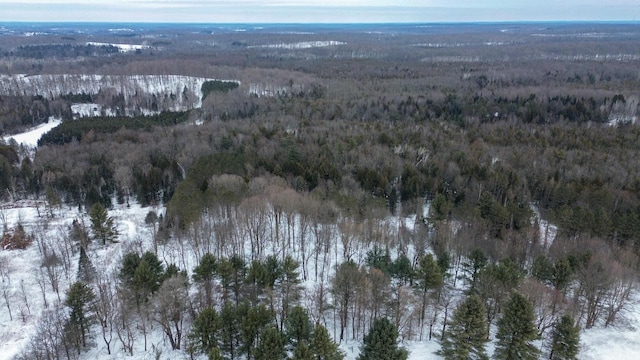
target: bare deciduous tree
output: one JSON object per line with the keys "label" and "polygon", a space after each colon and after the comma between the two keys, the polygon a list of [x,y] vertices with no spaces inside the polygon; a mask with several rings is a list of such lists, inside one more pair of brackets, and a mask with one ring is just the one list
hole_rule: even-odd
{"label": "bare deciduous tree", "polygon": [[181,348],[182,339],[183,335],[189,302],[187,290],[187,280],[181,276],[173,276],[165,281],[153,299],[154,319],[161,327],[164,333],[168,338],[173,350]]}

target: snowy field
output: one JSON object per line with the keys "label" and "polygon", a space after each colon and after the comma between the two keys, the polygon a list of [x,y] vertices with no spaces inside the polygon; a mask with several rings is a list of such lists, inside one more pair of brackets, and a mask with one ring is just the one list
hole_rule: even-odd
{"label": "snowy field", "polygon": [[271,44],[255,46],[251,46],[248,48],[282,49],[295,50],[317,48],[346,45],[348,43],[344,42],[331,40],[329,41],[311,41],[291,43],[283,43]]}
{"label": "snowy field", "polygon": [[45,133],[49,131],[61,123],[61,120],[50,117],[48,122],[40,125],[34,128],[30,129],[25,132],[19,134],[6,136],[4,138],[5,141],[8,142],[12,139],[16,141],[19,144],[32,148],[37,146],[37,142],[41,136]]}
{"label": "snowy field", "polygon": [[150,48],[151,47],[146,45],[132,44],[108,43],[94,42],[93,42],[88,42],[87,45],[98,46],[112,46],[118,48],[120,52],[128,52]]}

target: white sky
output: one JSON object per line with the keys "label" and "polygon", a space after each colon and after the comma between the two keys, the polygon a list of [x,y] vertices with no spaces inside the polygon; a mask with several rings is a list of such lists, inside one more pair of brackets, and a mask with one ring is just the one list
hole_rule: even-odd
{"label": "white sky", "polygon": [[289,22],[437,22],[466,21],[542,21],[565,20],[630,21],[640,21],[640,0],[262,0],[75,0],[0,0],[0,21],[56,21],[127,22],[207,22],[211,23],[248,22],[276,23]]}

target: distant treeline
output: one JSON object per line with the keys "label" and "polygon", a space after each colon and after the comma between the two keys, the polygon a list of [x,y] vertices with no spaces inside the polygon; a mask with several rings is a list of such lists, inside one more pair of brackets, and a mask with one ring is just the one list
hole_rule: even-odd
{"label": "distant treeline", "polygon": [[38,59],[53,58],[72,58],[82,56],[101,56],[119,53],[118,47],[110,45],[102,45],[98,46],[94,45],[51,44],[45,44],[43,45],[27,45],[18,47],[14,52],[6,55],[12,55],[17,57]]}

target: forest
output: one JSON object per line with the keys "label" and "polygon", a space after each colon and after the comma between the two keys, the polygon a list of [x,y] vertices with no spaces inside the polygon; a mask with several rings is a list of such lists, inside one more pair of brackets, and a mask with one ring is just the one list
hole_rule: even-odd
{"label": "forest", "polygon": [[[57,96],[53,82],[39,93],[0,93],[0,198],[4,205],[26,200],[44,204],[37,223],[10,223],[3,205],[0,277],[4,280],[2,305],[12,314],[9,323],[21,321],[35,329],[12,357],[19,359],[81,359],[120,354],[134,358],[237,359],[410,359],[418,343],[434,344],[429,357],[447,359],[580,358],[580,337],[587,329],[611,327],[623,319],[638,288],[640,265],[640,129],[637,124],[640,81],[637,26],[621,24],[482,24],[435,26],[427,29],[403,25],[379,29],[355,26],[282,29],[276,26],[244,32],[153,28],[122,38],[98,30],[95,34],[56,32],[41,36],[0,35],[0,78],[10,90],[9,75],[175,75],[204,78],[199,93],[179,84],[125,96],[105,83],[95,94],[82,91]],[[30,249],[39,257],[31,295],[15,281],[8,258]],[[63,121],[40,138],[35,149],[11,140],[11,136],[54,119]],[[134,239],[114,212],[126,208],[139,209],[142,229]],[[118,115],[76,118],[71,111],[75,103],[119,109]],[[16,308],[28,308],[27,295],[41,305],[36,315],[17,320]],[[200,106],[176,109],[157,100],[182,98]],[[132,52],[119,52],[112,44],[145,45]],[[85,45],[98,38],[105,46]]]}

